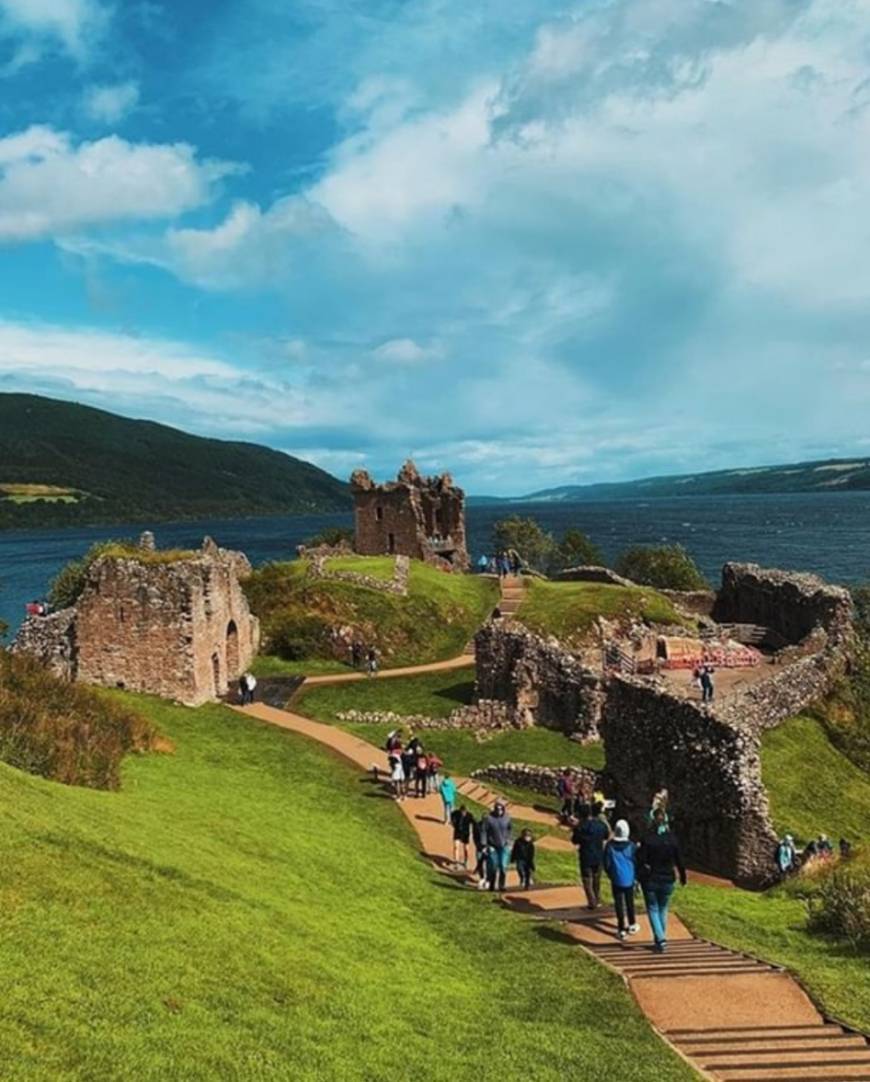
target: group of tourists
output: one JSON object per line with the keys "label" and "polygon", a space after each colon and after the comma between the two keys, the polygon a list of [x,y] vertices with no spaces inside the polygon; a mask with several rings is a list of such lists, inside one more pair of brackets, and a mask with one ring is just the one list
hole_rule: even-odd
{"label": "group of tourists", "polygon": [[441,777],[443,762],[436,754],[425,750],[418,736],[413,736],[405,743],[399,730],[393,730],[388,734],[385,745],[390,781],[395,799],[400,802],[409,797],[424,798],[432,792],[439,792],[445,805],[444,820],[448,824],[453,811],[456,795],[455,783],[447,776]]}
{"label": "group of tourists", "polygon": [[535,868],[535,844],[530,830],[524,829],[518,838],[513,839],[513,822],[503,802],[497,801],[490,812],[479,820],[463,805],[450,810],[448,820],[448,804],[444,794],[442,781],[441,795],[445,805],[445,820],[450,822],[453,834],[454,867],[465,869],[469,867],[469,844],[474,846],[474,872],[479,890],[504,891],[507,873],[511,865],[515,866],[522,890],[532,887]]}
{"label": "group of tourists", "polygon": [[379,661],[377,650],[373,645],[367,646],[363,643],[355,639],[351,643],[349,647],[350,663],[353,669],[358,670],[364,669],[369,677],[375,677],[378,671]]}
{"label": "group of tourists", "polygon": [[520,555],[515,550],[499,551],[493,555],[482,554],[477,563],[479,574],[492,574],[497,575],[501,578],[520,575],[523,565]]}
{"label": "group of tourists", "polygon": [[[776,854],[776,863],[781,878],[785,878],[814,862],[833,859],[834,851],[833,846],[826,833],[820,833],[817,839],[811,839],[799,853],[794,838],[791,833],[785,833],[778,844]],[[838,842],[838,851],[841,859],[849,859],[852,849],[851,843],[845,838],[841,837]]]}

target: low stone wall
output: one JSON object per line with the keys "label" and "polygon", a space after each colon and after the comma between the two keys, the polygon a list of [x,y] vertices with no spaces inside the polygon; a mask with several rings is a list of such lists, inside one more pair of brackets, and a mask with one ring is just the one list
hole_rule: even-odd
{"label": "low stone wall", "polygon": [[605,567],[590,565],[584,565],[561,570],[554,576],[557,581],[581,581],[617,585],[635,588],[637,584],[630,580]]}
{"label": "low stone wall", "polygon": [[54,675],[62,679],[71,680],[75,679],[77,663],[76,609],[71,607],[53,613],[47,616],[29,616],[20,628],[10,650],[34,657],[44,665]]}
{"label": "low stone wall", "polygon": [[477,678],[476,693],[479,698],[504,700],[514,709],[525,725],[540,725],[590,740],[597,739],[604,695],[600,675],[585,667],[580,660],[562,647],[556,639],[544,639],[520,626],[491,621],[481,629],[475,639],[475,654],[477,662]]}
{"label": "low stone wall", "polygon": [[666,787],[670,795],[669,810],[689,862],[749,886],[763,886],[775,880],[776,835],[771,824],[767,795],[761,780],[759,729],[720,720],[712,711],[695,702],[676,699],[655,683],[626,677],[614,677],[610,683],[603,729],[608,772],[613,776],[624,812],[638,829],[642,826],[652,794]]}
{"label": "low stone wall", "polygon": [[603,787],[606,795],[608,794],[608,781],[603,773],[581,766],[566,765],[561,767],[545,767],[528,764],[507,762],[500,764],[495,764],[473,771],[471,777],[478,780],[489,782],[495,785],[509,785],[523,788],[549,796],[556,795],[559,778],[566,769],[570,770],[582,790],[589,791]]}
{"label": "low stone wall", "polygon": [[399,555],[395,557],[393,577],[387,580],[352,571],[331,571],[326,568],[328,560],[342,554],[330,549],[325,553],[321,550],[313,550],[308,553],[310,560],[310,574],[315,577],[330,580],[344,581],[373,590],[398,596],[406,596],[408,592],[410,573],[410,557]]}
{"label": "low stone wall", "polygon": [[459,707],[444,717],[433,717],[426,715],[402,715],[389,711],[344,711],[336,715],[338,720],[345,723],[385,725],[411,732],[422,730],[449,730],[462,729],[480,732],[510,729],[523,727],[515,713],[506,702],[479,699],[477,703]]}

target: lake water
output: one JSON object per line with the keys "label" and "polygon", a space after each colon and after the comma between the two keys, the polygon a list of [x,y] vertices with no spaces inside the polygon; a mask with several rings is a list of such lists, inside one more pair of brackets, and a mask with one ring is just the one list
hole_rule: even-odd
{"label": "lake water", "polygon": [[[509,514],[531,515],[556,535],[574,525],[587,533],[611,562],[627,545],[678,542],[686,546],[710,581],[717,582],[722,564],[728,560],[753,561],[770,566],[813,571],[834,582],[855,583],[870,577],[870,492],[669,498],[645,501],[613,500],[566,505],[518,504],[471,507],[468,511],[469,548],[474,559],[487,549],[492,522]],[[82,555],[95,540],[136,535],[143,529],[154,529],[160,546],[197,547],[206,533],[224,547],[242,549],[255,565],[271,560],[292,558],[297,545],[328,525],[351,525],[351,514],[274,517],[66,529],[0,532],[0,617],[14,628],[20,623],[26,601],[44,595],[51,579],[66,562]]]}

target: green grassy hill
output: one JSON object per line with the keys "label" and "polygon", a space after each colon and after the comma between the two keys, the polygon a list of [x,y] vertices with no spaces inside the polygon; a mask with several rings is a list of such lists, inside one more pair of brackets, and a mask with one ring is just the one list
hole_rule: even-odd
{"label": "green grassy hill", "polygon": [[[266,653],[273,656],[259,659],[257,669],[261,674],[298,670],[313,671],[310,661],[336,660],[329,646],[329,628],[337,626],[354,629],[363,642],[376,645],[383,664],[394,666],[432,662],[458,656],[498,601],[498,586],[491,580],[476,576],[448,574],[418,561],[412,561],[408,596],[396,596],[349,582],[311,576],[307,561],[299,560],[287,563],[273,563],[257,570],[244,584],[253,611],[262,619]],[[375,578],[390,579],[394,564],[393,557],[347,558],[330,560],[330,570],[359,570]]]}
{"label": "green grassy hill", "polygon": [[175,743],[176,754],[128,759],[120,793],[68,788],[0,766],[0,938],[0,1071],[5,1082],[224,1080],[402,1079],[561,1082],[565,1077],[687,1081],[694,1075],[653,1034],[619,980],[560,936],[558,929],[511,914],[476,892],[454,888],[417,855],[416,839],[393,802],[377,798],[367,780],[315,744],[214,706],[193,711],[127,695]]}
{"label": "green grassy hill", "polygon": [[599,616],[612,620],[638,619],[653,623],[682,624],[686,622],[677,612],[669,600],[652,588],[623,586],[585,582],[554,582],[532,578],[528,583],[526,596],[517,616],[530,630],[543,635],[554,635],[566,642],[581,641]]}
{"label": "green grassy hill", "polygon": [[200,438],[151,421],[133,420],[78,404],[23,394],[0,394],[0,527],[78,524],[262,514],[350,510],[349,488],[319,468],[277,451],[247,443]]}

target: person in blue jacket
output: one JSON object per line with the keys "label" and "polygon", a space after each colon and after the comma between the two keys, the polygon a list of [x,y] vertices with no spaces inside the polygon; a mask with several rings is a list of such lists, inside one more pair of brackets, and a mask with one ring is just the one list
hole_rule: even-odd
{"label": "person in blue jacket", "polygon": [[610,880],[618,924],[618,939],[624,940],[627,934],[636,934],[639,930],[635,915],[634,896],[636,877],[635,859],[638,846],[630,840],[630,829],[626,820],[621,819],[616,822],[613,836],[607,844],[604,853],[604,869]]}

